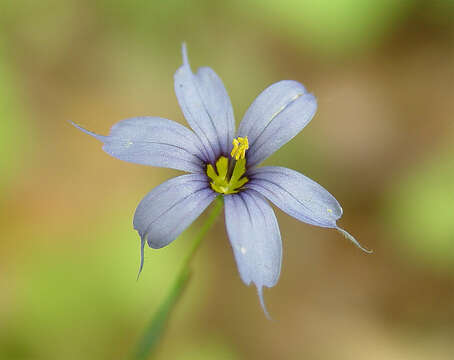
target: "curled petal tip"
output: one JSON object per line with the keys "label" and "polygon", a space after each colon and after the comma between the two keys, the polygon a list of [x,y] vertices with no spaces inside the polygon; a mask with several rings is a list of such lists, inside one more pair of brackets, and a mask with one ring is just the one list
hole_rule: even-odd
{"label": "curled petal tip", "polygon": [[140,254],[141,258],[140,261],[140,265],[136,280],[139,280],[140,275],[142,271],[144,263],[144,254],[145,240],[145,236],[142,236],[141,239],[141,247]]}
{"label": "curled petal tip", "polygon": [[369,254],[372,254],[373,252],[374,251],[365,248],[350,234],[348,232],[341,228],[337,227],[336,230],[338,230],[342,235],[353,243],[359,248],[363,251]]}
{"label": "curled petal tip", "polygon": [[257,286],[257,290],[259,298],[260,303],[265,315],[268,320],[272,320],[272,319],[267,309],[264,301],[263,292],[263,286]]}

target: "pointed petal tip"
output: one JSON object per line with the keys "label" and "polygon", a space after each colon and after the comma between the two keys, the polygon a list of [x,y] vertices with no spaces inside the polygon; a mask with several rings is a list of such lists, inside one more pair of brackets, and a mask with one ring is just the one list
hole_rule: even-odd
{"label": "pointed petal tip", "polygon": [[353,236],[343,229],[339,227],[336,227],[336,230],[340,232],[343,236],[349,240],[364,252],[368,254],[372,254],[374,250],[370,250],[363,247]]}
{"label": "pointed petal tip", "polygon": [[186,42],[183,42],[182,45],[182,51],[183,61],[183,65],[189,65],[188,55],[187,52],[187,47]]}
{"label": "pointed petal tip", "polygon": [[145,237],[141,236],[141,246],[140,255],[141,257],[139,270],[138,272],[136,281],[138,281],[143,268],[144,262],[144,253],[145,241]]}
{"label": "pointed petal tip", "polygon": [[265,315],[268,320],[273,320],[270,315],[267,309],[264,301],[263,290],[263,286],[256,285],[257,287],[257,291],[259,298],[260,304],[263,310]]}
{"label": "pointed petal tip", "polygon": [[88,130],[84,128],[78,124],[70,120],[67,121],[76,128],[85,133],[103,142],[106,137],[107,136],[100,135]]}

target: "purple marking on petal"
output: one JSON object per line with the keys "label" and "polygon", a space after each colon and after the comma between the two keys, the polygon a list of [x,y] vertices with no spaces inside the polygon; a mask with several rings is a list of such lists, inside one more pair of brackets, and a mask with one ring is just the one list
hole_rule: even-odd
{"label": "purple marking on petal", "polygon": [[263,286],[272,287],[277,283],[280,273],[282,258],[282,246],[279,228],[274,212],[264,197],[253,190],[248,190],[235,194],[224,196],[225,206],[225,218],[227,231],[240,275],[244,283],[248,286],[251,282],[256,285],[261,305],[265,313],[269,316],[264,303],[262,290]]}
{"label": "purple marking on petal", "polygon": [[203,174],[188,174],[173,178],[161,184],[148,193],[138,206],[134,216],[134,227],[138,232],[141,237],[147,240],[149,246],[156,249],[166,246],[185,230],[205,209],[215,198],[218,195],[210,189],[207,177]]}
{"label": "purple marking on petal", "polygon": [[296,81],[285,80],[274,84],[265,89],[255,100],[249,108],[240,124],[237,135],[242,137],[248,136],[250,147],[247,153],[247,158],[248,166],[253,167],[257,165],[281,147],[299,133],[310,121],[316,112],[317,106],[316,98],[307,92],[304,86]]}

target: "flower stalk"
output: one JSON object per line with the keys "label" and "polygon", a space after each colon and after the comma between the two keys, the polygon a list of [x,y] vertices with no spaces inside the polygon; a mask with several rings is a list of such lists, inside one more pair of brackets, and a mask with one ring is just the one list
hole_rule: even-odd
{"label": "flower stalk", "polygon": [[166,324],[175,305],[182,294],[188,282],[190,273],[190,263],[205,236],[215,223],[223,208],[223,196],[218,196],[209,215],[196,236],[189,251],[184,259],[182,266],[174,283],[165,299],[161,304],[148,325],[132,356],[132,360],[143,360],[148,359],[159,343],[165,329]]}

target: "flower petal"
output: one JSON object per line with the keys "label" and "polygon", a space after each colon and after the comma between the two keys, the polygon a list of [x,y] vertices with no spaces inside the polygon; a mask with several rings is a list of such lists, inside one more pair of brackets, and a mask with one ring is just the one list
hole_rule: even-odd
{"label": "flower petal", "polygon": [[171,168],[189,172],[203,172],[204,170],[202,147],[196,135],[190,130],[182,125],[170,120],[156,117],[138,117],[121,121],[115,124],[111,129],[109,136],[105,136],[99,135],[85,129],[74,123],[71,123],[82,131],[96,138],[104,143],[103,150],[112,156],[125,161],[141,164],[154,166]]}
{"label": "flower petal", "polygon": [[264,286],[271,287],[277,283],[280,273],[282,257],[282,246],[280,233],[277,221],[273,210],[264,197],[253,190],[249,190],[236,194],[224,196],[225,204],[225,216],[227,232],[231,243],[240,275],[243,281],[248,285],[252,282],[256,285],[262,307],[268,316],[264,303],[262,291]]}
{"label": "flower petal", "polygon": [[159,185],[146,195],[139,204],[134,215],[134,227],[138,232],[142,239],[142,241],[147,240],[149,246],[156,249],[166,246],[171,242],[193,222],[206,208],[215,199],[216,195],[209,187],[206,176],[201,174],[185,174],[171,179]]}
{"label": "flower petal", "polygon": [[261,93],[255,100],[249,108],[240,124],[237,135],[242,137],[248,136],[250,147],[247,153],[247,162],[249,167],[257,165],[299,133],[309,122],[315,114],[317,107],[316,99],[313,95],[308,93],[303,85],[295,81],[283,80],[270,86]]}
{"label": "flower petal", "polygon": [[301,221],[317,226],[328,227],[336,227],[336,220],[342,216],[342,208],[334,197],[320,185],[303,175],[293,170],[284,167],[266,166],[260,168],[251,170],[248,174],[250,180],[246,187],[256,190],[265,196],[277,206],[285,212]]}
{"label": "flower petal", "polygon": [[251,170],[248,174],[250,180],[245,187],[255,190],[263,195],[267,198],[283,211],[299,220],[312,225],[336,229],[361,249],[366,252],[371,252],[362,247],[356,239],[345,231],[337,226],[336,222],[342,215],[342,208],[335,198],[324,188],[309,178],[293,170],[282,167],[269,166]]}
{"label": "flower petal", "polygon": [[177,98],[184,115],[190,126],[198,136],[203,144],[205,149],[205,153],[212,165],[219,156],[229,154],[234,133],[235,122],[231,103],[228,95],[221,80],[213,70],[207,67],[200,68],[195,76],[192,72],[188,60],[186,47],[183,43],[183,64],[177,71],[174,76],[175,84],[175,90]]}

